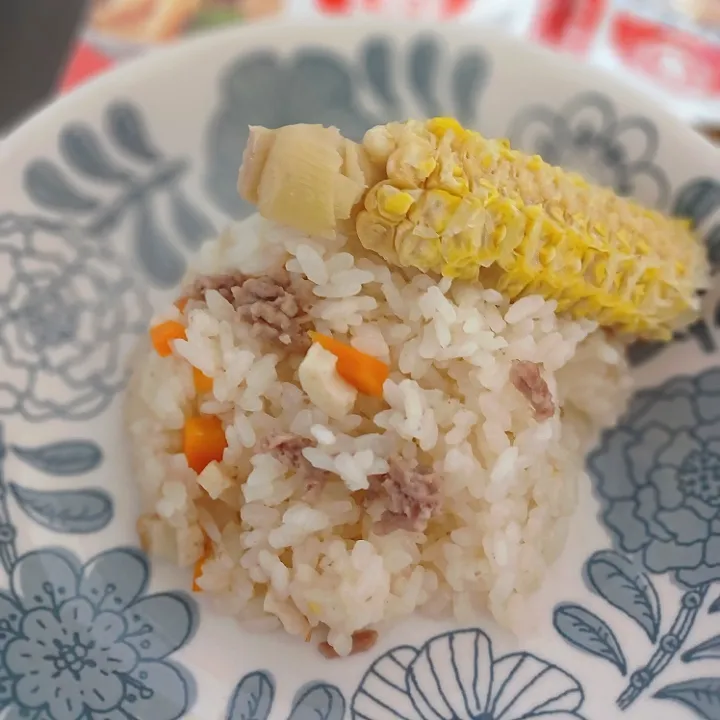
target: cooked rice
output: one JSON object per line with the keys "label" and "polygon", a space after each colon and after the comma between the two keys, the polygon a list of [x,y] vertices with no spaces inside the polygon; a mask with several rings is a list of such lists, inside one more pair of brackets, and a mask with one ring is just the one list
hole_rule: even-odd
{"label": "cooked rice", "polygon": [[[287,632],[305,639],[315,627],[328,631],[327,641],[341,655],[350,653],[353,633],[419,611],[469,622],[486,608],[502,623],[511,627],[563,548],[583,471],[584,453],[600,426],[614,421],[624,406],[630,383],[621,348],[592,322],[555,315],[555,303],[533,295],[511,304],[496,291],[471,283],[395,271],[354,243],[314,239],[252,219],[205,246],[198,260],[198,273],[259,272],[282,267],[312,283],[315,300],[310,309],[313,326],[391,364],[383,399],[359,395],[352,413],[335,421],[313,406],[296,381],[300,357],[282,352],[252,335],[250,326],[237,322],[232,305],[214,290],[186,307],[187,339],[175,341],[173,355],[163,358],[148,350],[138,360],[128,399],[128,424],[144,513],[138,525],[146,549],[183,567],[205,558],[207,537],[211,551],[195,583],[224,612],[261,631],[282,625]],[[372,529],[384,512],[381,501],[363,505],[363,491],[351,493],[347,486],[367,489],[371,475],[386,472],[391,456],[420,460],[441,475],[442,510],[421,533],[401,529],[383,536]],[[213,390],[199,406],[201,412],[219,415],[224,425],[228,445],[221,463],[211,463],[199,476],[187,466],[180,439],[184,418],[195,401],[191,364],[213,379]],[[305,480],[269,453],[253,454],[256,443],[274,433],[295,433],[314,442],[302,454],[316,468],[333,473],[323,486],[307,491]],[[510,382],[512,361],[538,362],[558,410],[552,418],[538,423],[528,401]],[[180,316],[173,307],[162,318]]]}

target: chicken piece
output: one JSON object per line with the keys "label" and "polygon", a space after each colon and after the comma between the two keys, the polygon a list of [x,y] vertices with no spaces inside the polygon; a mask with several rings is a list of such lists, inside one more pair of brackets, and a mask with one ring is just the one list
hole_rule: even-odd
{"label": "chicken piece", "polygon": [[223,492],[231,487],[233,483],[231,479],[224,473],[220,465],[217,461],[211,461],[201,472],[198,476],[198,483],[207,493],[210,498],[217,499]]}
{"label": "chicken piece", "polygon": [[358,391],[341,377],[336,371],[337,357],[317,343],[313,343],[305,356],[298,369],[298,375],[301,386],[313,404],[333,419],[341,419],[345,417],[351,412],[357,397]]}

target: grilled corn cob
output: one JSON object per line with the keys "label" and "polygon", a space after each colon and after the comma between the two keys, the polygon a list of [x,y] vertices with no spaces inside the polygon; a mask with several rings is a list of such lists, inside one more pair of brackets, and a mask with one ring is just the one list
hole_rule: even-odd
{"label": "grilled corn cob", "polygon": [[[316,126],[293,126],[275,131],[255,130],[271,148],[266,154],[246,152],[238,186],[242,196],[256,202],[262,215],[306,232],[331,237],[337,229],[354,231],[362,245],[392,264],[467,280],[479,278],[513,298],[534,292],[557,301],[559,311],[587,318],[622,333],[667,340],[674,329],[688,322],[698,311],[697,290],[707,284],[707,268],[704,251],[685,220],[673,219],[617,196],[612,190],[593,186],[576,174],[549,165],[540,158],[513,151],[506,140],[489,140],[449,118],[436,118],[425,122],[411,121],[372,128],[359,146],[341,138],[337,131]],[[290,156],[279,151],[292,146]]]}

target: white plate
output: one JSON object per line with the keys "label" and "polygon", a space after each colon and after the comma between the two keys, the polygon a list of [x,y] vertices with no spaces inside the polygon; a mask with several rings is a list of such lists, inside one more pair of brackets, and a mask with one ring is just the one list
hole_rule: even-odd
{"label": "white plate", "polygon": [[327,662],[313,648],[282,636],[250,636],[188,595],[189,575],[149,561],[135,548],[136,498],[120,423],[126,354],[145,328],[151,307],[168,299],[199,243],[230,216],[243,217],[250,209],[235,196],[236,175],[249,124],[326,123],[358,138],[371,124],[409,116],[450,114],[490,135],[509,135],[516,144],[658,206],[693,217],[706,237],[713,259],[720,262],[720,154],[690,130],[616,79],[470,26],[400,27],[378,25],[254,26],[203,37],[134,62],[56,103],[7,139],[0,152],[0,403],[3,441],[0,558],[4,572],[0,607],[0,718],[7,720],[130,720],[310,718],[499,720],[601,718],[644,720],[720,719],[720,502],[720,406],[716,290],[707,295],[707,318],[670,346],[634,348],[641,391],[621,426],[608,433],[590,461],[594,488],[584,486],[574,534],[546,589],[532,603],[536,633],[515,639],[482,616],[471,629],[416,619],[384,634],[371,654]]}

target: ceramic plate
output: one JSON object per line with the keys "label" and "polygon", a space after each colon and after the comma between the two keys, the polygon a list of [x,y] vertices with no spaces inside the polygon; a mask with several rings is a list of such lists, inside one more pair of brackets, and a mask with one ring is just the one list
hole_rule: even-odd
{"label": "ceramic plate", "polygon": [[249,635],[189,594],[190,574],[150,562],[135,545],[136,495],[122,432],[121,411],[128,353],[145,329],[152,307],[168,300],[198,246],[231,218],[243,218],[251,209],[235,195],[236,174],[250,123],[271,126],[300,122],[334,124],[355,139],[374,124],[408,116],[451,115],[491,136],[509,136],[515,144],[666,210],[692,218],[705,237],[712,262],[720,262],[720,156],[714,148],[618,80],[472,27],[254,26],[205,37],[134,62],[54,104],[6,140],[0,151],[0,484],[0,718],[8,720],[141,720],[291,718],[295,720],[519,720],[524,719],[720,720],[720,377],[716,288],[706,295],[706,316],[669,345],[635,345],[630,351],[640,389],[619,426],[607,432],[589,458],[591,482],[584,484],[570,542],[544,590],[530,604],[535,632],[516,638],[480,616],[470,628],[416,619],[385,632],[371,653],[329,662],[312,647],[279,634]]}

